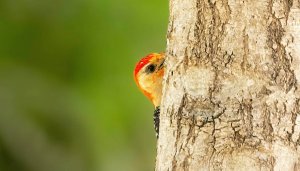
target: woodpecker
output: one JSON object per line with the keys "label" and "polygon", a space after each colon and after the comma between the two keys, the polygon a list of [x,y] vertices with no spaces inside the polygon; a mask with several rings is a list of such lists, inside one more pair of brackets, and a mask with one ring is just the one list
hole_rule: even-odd
{"label": "woodpecker", "polygon": [[135,68],[134,71],[134,79],[138,87],[143,93],[153,104],[155,108],[153,117],[155,132],[156,130],[156,136],[158,139],[159,133],[159,125],[160,105],[162,93],[162,84],[164,72],[164,65],[165,57],[164,53],[151,53],[143,58],[137,63]]}

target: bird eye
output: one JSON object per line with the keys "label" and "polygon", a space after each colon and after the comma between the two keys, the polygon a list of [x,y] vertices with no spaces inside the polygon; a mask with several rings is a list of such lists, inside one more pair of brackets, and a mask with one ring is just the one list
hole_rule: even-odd
{"label": "bird eye", "polygon": [[153,73],[155,70],[156,66],[153,64],[151,64],[147,66],[146,71],[148,73]]}

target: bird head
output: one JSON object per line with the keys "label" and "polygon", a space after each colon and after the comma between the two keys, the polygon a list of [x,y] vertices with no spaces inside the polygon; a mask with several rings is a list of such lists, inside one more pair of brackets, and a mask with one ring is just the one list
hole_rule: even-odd
{"label": "bird head", "polygon": [[165,57],[164,53],[151,53],[140,60],[136,65],[134,72],[134,78],[137,85],[144,94],[146,96],[151,100],[155,107],[159,106],[160,105],[162,90],[162,84],[164,72],[164,65]]}

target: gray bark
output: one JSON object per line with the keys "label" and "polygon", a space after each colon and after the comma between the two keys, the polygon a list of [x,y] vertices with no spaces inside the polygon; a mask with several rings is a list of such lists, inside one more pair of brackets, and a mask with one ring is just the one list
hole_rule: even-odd
{"label": "gray bark", "polygon": [[156,171],[187,170],[191,171],[208,170],[276,170],[281,171],[300,170],[300,92],[299,88],[300,80],[300,0],[295,0],[170,0],[170,15],[167,39],[167,64],[164,78],[163,97],[161,107],[160,135],[157,146],[157,152]]}

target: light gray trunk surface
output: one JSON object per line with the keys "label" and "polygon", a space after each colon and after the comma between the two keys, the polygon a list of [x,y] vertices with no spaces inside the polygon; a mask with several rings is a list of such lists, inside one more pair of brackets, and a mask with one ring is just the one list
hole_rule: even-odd
{"label": "light gray trunk surface", "polygon": [[157,152],[156,171],[167,171],[234,170],[240,171],[257,170],[275,170],[279,171],[300,170],[300,91],[299,86],[300,80],[300,0],[176,0],[170,0],[170,15],[167,39],[167,66],[165,74],[161,112],[160,135],[157,146]]}

